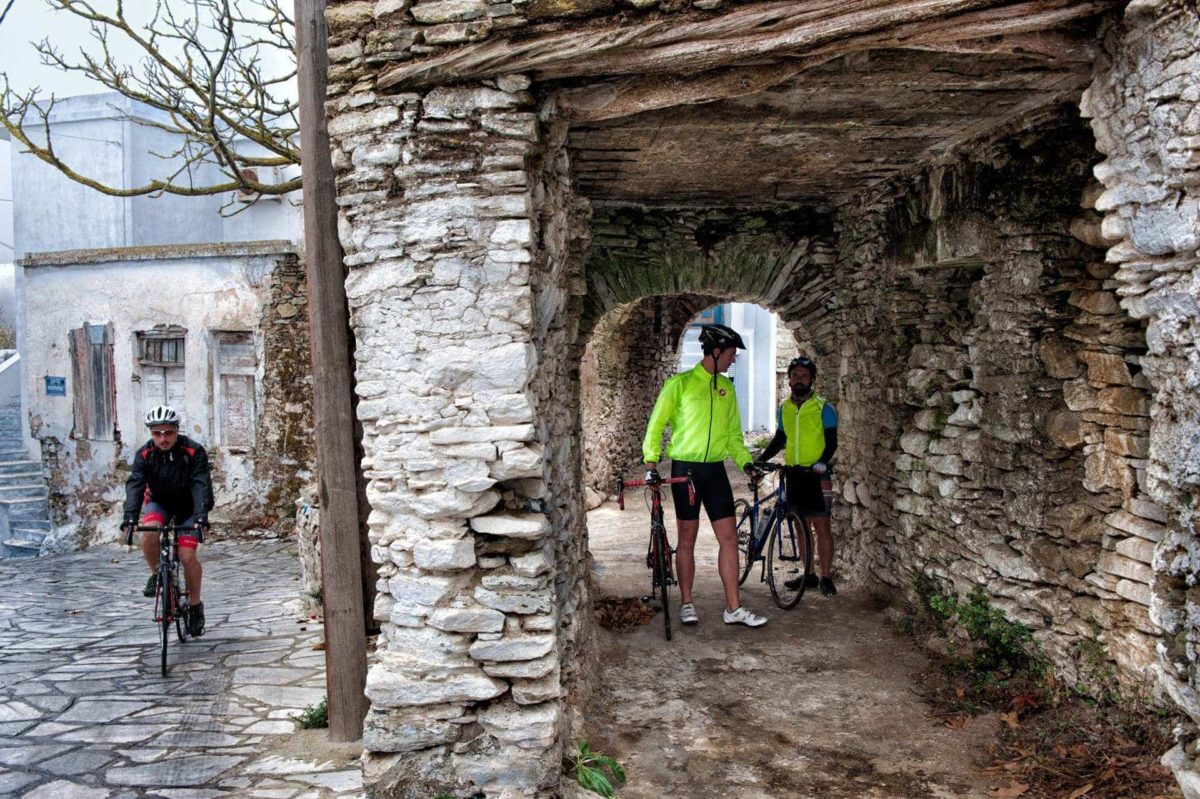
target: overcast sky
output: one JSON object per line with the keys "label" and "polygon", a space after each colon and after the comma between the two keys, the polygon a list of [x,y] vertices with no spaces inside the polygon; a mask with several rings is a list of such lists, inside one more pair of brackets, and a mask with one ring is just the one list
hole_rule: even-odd
{"label": "overcast sky", "polygon": [[[53,32],[53,39],[61,51],[72,53],[91,43],[87,26],[72,15],[51,10],[44,0],[16,0],[0,28],[0,70],[6,73],[13,89],[21,91],[38,86],[46,95],[71,96],[104,91],[102,87],[76,74],[65,73],[41,64],[39,55],[31,43],[45,38]],[[11,261],[12,223],[12,205],[9,142],[0,140],[0,262]],[[98,2],[99,8],[107,8],[108,3]]]}

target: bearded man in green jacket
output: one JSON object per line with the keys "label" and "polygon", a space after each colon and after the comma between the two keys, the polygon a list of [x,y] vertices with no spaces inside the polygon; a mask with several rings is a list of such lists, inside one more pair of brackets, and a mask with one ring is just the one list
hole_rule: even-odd
{"label": "bearded man in green jacket", "polygon": [[704,358],[693,369],[673,376],[665,382],[651,415],[643,443],[643,454],[648,481],[660,479],[657,470],[664,427],[670,423],[671,437],[667,452],[672,462],[672,477],[683,476],[691,472],[697,503],[690,502],[686,483],[672,485],[678,532],[676,563],[682,600],[679,614],[682,624],[698,623],[692,592],[695,570],[695,546],[699,525],[699,506],[702,502],[719,543],[718,570],[725,593],[724,623],[760,627],[768,620],[741,606],[738,585],[738,557],[733,494],[725,469],[725,458],[732,457],[737,466],[751,474],[752,458],[744,442],[733,382],[723,375],[735,361],[737,349],[746,349],[739,333],[723,324],[703,325],[700,338]]}

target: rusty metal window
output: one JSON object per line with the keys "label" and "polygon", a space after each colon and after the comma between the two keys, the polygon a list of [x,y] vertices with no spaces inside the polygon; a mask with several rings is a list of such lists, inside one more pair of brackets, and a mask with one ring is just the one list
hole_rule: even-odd
{"label": "rusty metal window", "polygon": [[253,447],[255,441],[257,404],[256,393],[258,364],[254,336],[248,332],[218,332],[214,334],[215,354],[215,425],[216,439],[219,444],[235,449]]}
{"label": "rusty metal window", "polygon": [[98,325],[87,324],[68,333],[72,368],[74,426],[72,438],[106,441],[115,440],[116,418],[113,333],[111,324]]}

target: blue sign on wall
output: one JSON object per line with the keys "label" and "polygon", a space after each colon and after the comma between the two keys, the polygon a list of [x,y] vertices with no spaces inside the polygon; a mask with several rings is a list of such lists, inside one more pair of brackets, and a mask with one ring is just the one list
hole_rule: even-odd
{"label": "blue sign on wall", "polygon": [[45,391],[47,396],[66,396],[66,378],[55,376],[45,376]]}

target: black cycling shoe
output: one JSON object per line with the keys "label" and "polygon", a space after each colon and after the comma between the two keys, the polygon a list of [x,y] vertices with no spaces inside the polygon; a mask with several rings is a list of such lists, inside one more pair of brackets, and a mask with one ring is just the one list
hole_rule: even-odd
{"label": "black cycling shoe", "polygon": [[819,584],[821,593],[826,596],[833,596],[837,594],[837,590],[831,578],[827,577],[820,579]]}
{"label": "black cycling shoe", "polygon": [[[818,577],[815,574],[809,573],[805,581],[805,587],[808,588],[816,587],[820,581]],[[800,586],[801,577],[797,577],[785,582],[785,588],[789,590],[797,590]]]}
{"label": "black cycling shoe", "polygon": [[200,603],[189,608],[187,621],[188,631],[192,637],[199,637],[203,634],[205,626],[205,618],[204,614],[203,603]]}
{"label": "black cycling shoe", "polygon": [[143,590],[143,595],[146,597],[154,597],[157,589],[157,579],[158,581],[157,573],[152,573],[149,577]]}

